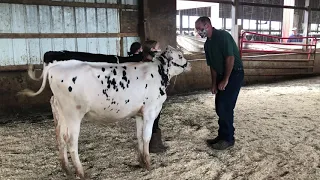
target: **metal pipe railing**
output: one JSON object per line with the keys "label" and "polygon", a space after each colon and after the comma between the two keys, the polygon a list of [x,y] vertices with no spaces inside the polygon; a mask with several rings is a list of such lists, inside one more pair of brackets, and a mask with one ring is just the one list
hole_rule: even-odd
{"label": "metal pipe railing", "polygon": [[[315,60],[316,48],[317,42],[317,38],[312,36],[302,37],[296,37],[293,39],[306,39],[306,43],[301,44],[297,43],[288,43],[280,42],[280,41],[286,39],[292,39],[288,37],[280,37],[271,35],[261,34],[254,32],[249,32],[245,31],[241,33],[240,46],[240,55],[242,58],[242,54],[245,52],[266,53],[264,54],[285,53],[289,53],[304,54],[308,54],[308,60],[310,60],[311,53],[312,54],[313,54]],[[243,43],[245,43],[250,44],[248,43],[257,44],[273,44],[280,45],[293,46],[297,46],[306,47],[306,52],[289,51],[285,50],[286,51],[280,50],[264,50],[244,49],[243,47]],[[244,38],[246,34],[251,34],[259,36],[271,38],[280,40],[278,42],[272,42],[258,41],[254,41],[244,40]],[[309,45],[309,39],[311,39],[311,43]],[[314,51],[312,53],[312,51],[314,47]]]}

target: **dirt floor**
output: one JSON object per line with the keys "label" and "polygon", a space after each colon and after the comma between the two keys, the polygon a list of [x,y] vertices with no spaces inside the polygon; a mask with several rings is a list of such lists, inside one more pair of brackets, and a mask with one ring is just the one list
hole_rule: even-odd
{"label": "dirt floor", "polygon": [[[165,154],[152,154],[152,170],[149,172],[138,167],[135,148],[137,144],[135,133],[135,124],[133,120],[103,126],[86,121],[82,122],[79,144],[80,158],[90,179],[116,179],[120,180],[147,179],[173,180],[180,179],[242,179],[258,180],[267,179],[296,179],[311,180],[320,179],[320,128],[319,130],[320,77],[271,84],[250,86],[242,88],[235,111],[236,143],[233,149],[223,151],[215,151],[206,146],[205,139],[214,137],[217,133],[217,117],[214,112],[214,96],[207,92],[199,92],[191,95],[170,97],[165,103],[160,122],[166,144],[171,148]],[[53,122],[50,118],[50,112],[45,113],[34,113],[28,116],[19,116],[1,117],[0,122],[8,121],[0,125],[0,179],[67,179],[61,169],[57,157]]]}

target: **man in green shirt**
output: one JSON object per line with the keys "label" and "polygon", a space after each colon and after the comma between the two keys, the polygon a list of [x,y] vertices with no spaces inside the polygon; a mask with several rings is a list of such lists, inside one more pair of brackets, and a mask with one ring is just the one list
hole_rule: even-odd
{"label": "man in green shirt", "polygon": [[198,33],[202,38],[207,38],[204,47],[207,64],[210,68],[211,73],[212,85],[211,91],[215,96],[215,104],[216,112],[219,118],[218,122],[219,126],[218,135],[215,139],[207,139],[207,143],[214,149],[223,150],[231,147],[235,144],[234,133],[235,130],[233,125],[234,119],[234,110],[238,96],[244,77],[243,65],[238,48],[232,36],[227,31],[215,29],[212,25],[210,19],[207,17],[199,17],[195,23],[195,26]]}

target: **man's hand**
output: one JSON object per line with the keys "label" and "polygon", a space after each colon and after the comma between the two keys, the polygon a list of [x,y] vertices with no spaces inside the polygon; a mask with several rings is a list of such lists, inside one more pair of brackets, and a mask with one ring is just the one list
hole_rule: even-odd
{"label": "man's hand", "polygon": [[215,84],[213,85],[212,86],[211,90],[212,94],[216,94],[217,92],[217,85]]}
{"label": "man's hand", "polygon": [[226,87],[228,83],[228,80],[226,79],[224,79],[219,83],[218,88],[218,89],[222,91],[225,90]]}

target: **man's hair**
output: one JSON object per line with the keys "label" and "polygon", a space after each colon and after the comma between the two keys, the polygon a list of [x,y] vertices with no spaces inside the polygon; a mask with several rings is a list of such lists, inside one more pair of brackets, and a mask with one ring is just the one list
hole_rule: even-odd
{"label": "man's hair", "polygon": [[203,24],[210,24],[211,26],[211,21],[208,17],[204,16],[200,17],[196,20],[196,23],[201,22]]}

